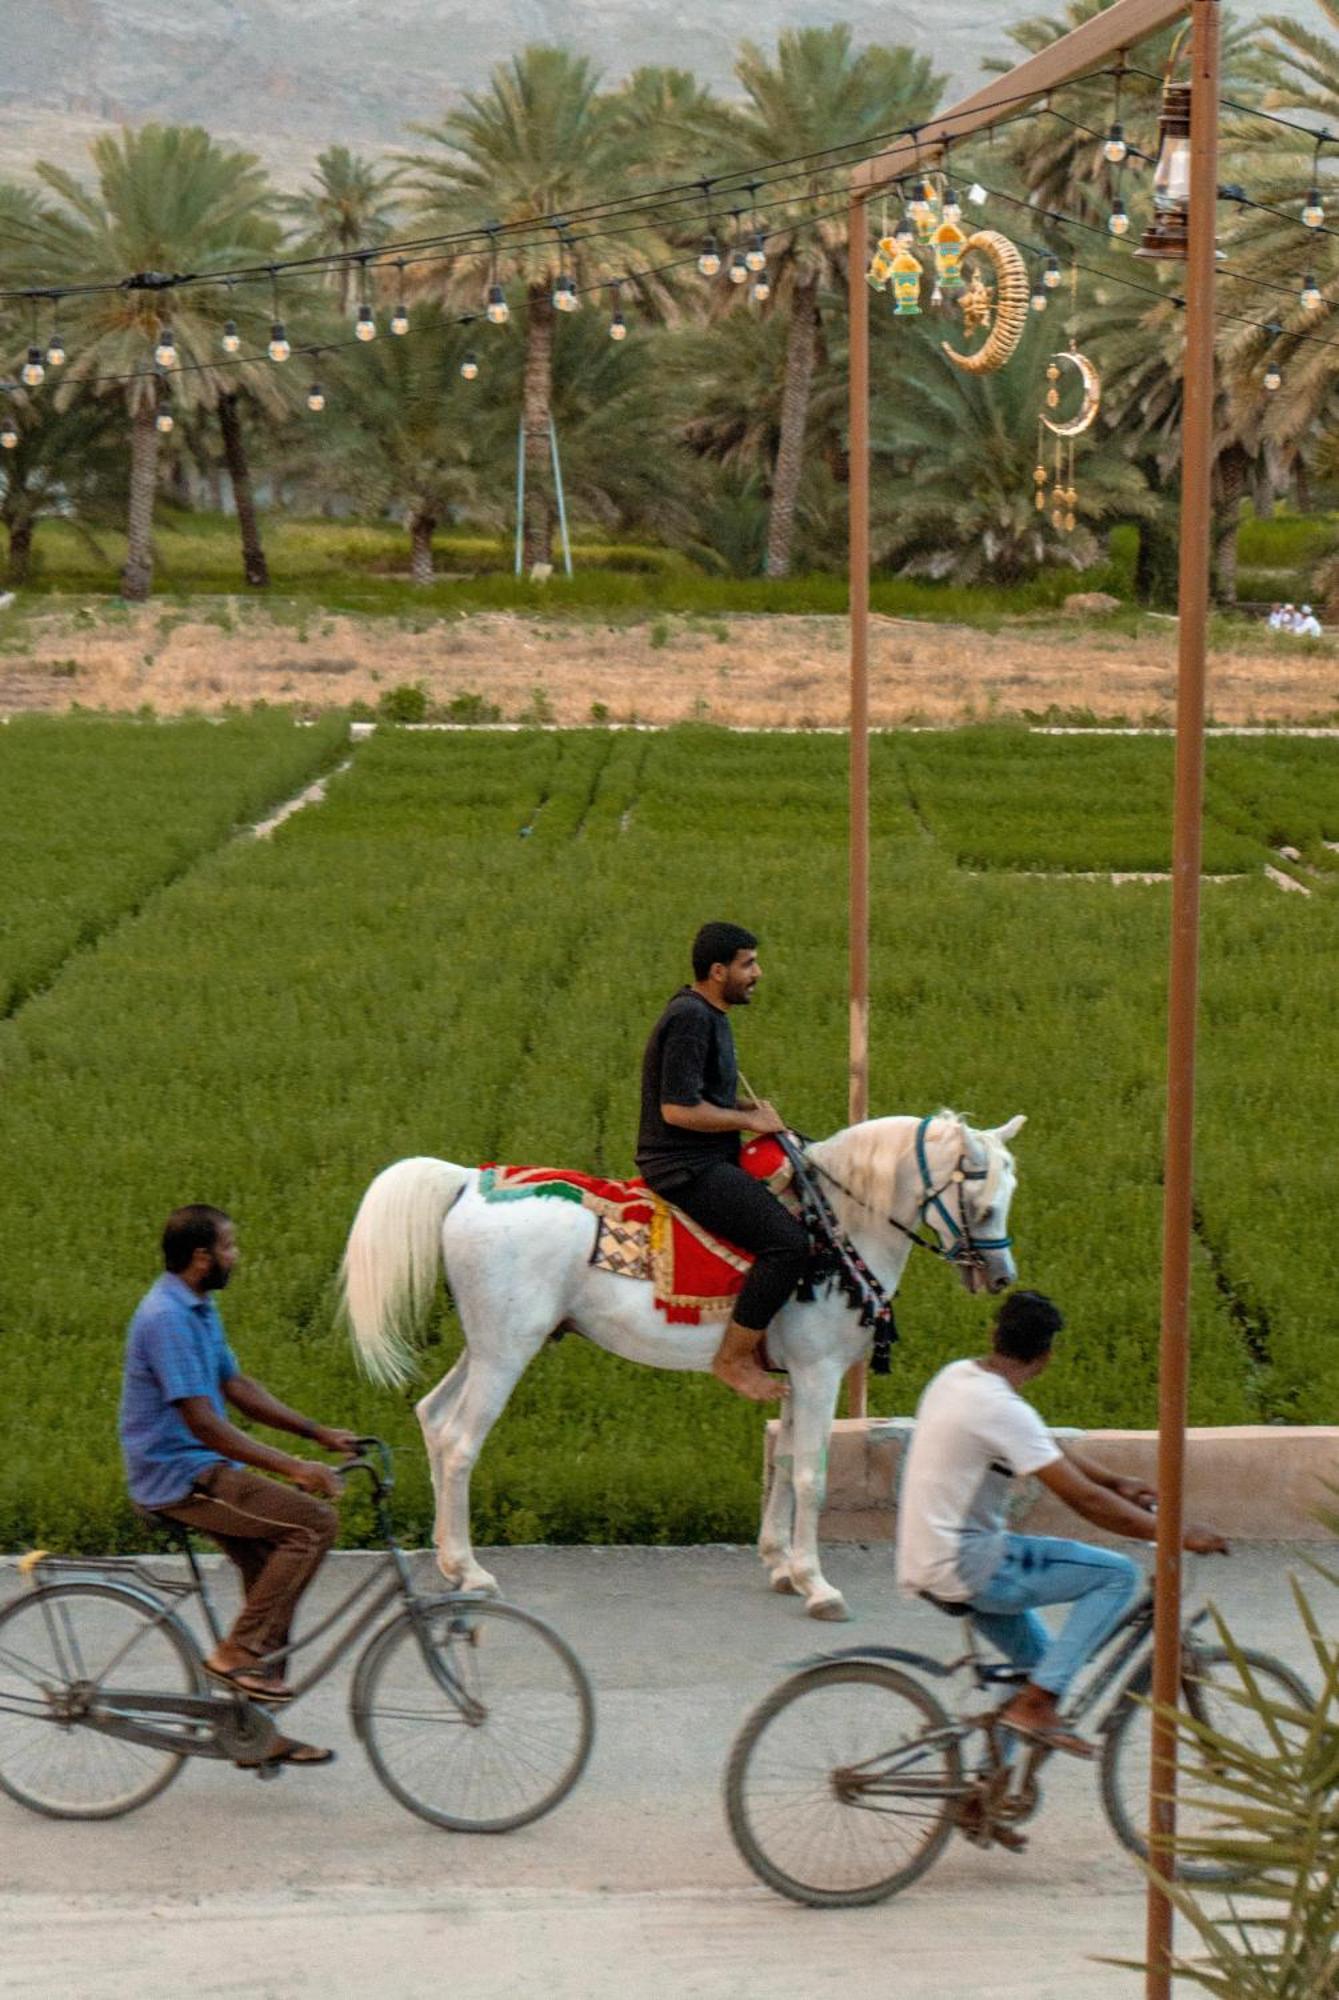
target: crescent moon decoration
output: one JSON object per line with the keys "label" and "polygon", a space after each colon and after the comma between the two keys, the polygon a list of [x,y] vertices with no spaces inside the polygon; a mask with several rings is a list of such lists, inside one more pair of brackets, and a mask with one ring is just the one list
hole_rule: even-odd
{"label": "crescent moon decoration", "polygon": [[1075,350],[1062,350],[1053,355],[1053,361],[1073,363],[1078,370],[1083,384],[1083,402],[1076,417],[1061,423],[1043,413],[1042,422],[1053,435],[1064,438],[1075,437],[1089,429],[1098,414],[1101,404],[1101,383],[1097,369],[1087,357]]}
{"label": "crescent moon decoration", "polygon": [[[1025,264],[1017,248],[999,232],[984,229],[969,237],[962,253],[964,258],[976,251],[991,265],[995,279],[993,322],[984,345],[974,354],[961,354],[944,341],[943,350],[952,364],[969,374],[983,374],[1001,369],[1016,351],[1029,318],[1030,288]],[[989,324],[990,313],[981,314],[980,295],[984,290],[978,279],[963,298],[965,325]]]}

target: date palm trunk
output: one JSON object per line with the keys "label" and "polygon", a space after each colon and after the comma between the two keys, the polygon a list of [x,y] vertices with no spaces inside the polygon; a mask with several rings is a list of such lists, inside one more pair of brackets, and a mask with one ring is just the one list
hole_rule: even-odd
{"label": "date palm trunk", "polygon": [[804,445],[819,325],[817,280],[807,280],[795,286],[790,307],[786,365],[781,408],[779,445],[773,475],[765,571],[768,577],[784,577],[790,572],[797,502],[804,461]]}
{"label": "date palm trunk", "polygon": [[1241,503],[1246,493],[1251,460],[1242,446],[1232,444],[1218,459],[1214,516],[1214,573],[1218,601],[1230,605],[1236,603],[1238,558],[1237,553],[1238,529]]}
{"label": "date palm trunk", "polygon": [[127,529],[128,543],[121,581],[122,596],[129,601],[145,601],[150,594],[153,568],[152,535],[153,513],[158,461],[159,434],[156,425],[156,411],[146,402],[133,409],[131,425],[131,458]]}
{"label": "date palm trunk", "polygon": [[434,574],[432,539],[437,524],[435,516],[424,511],[415,511],[410,517],[412,581],[415,585],[424,586],[431,584]]}
{"label": "date palm trunk", "polygon": [[6,580],[10,586],[19,586],[26,582],[28,575],[35,524],[31,515],[23,514],[7,523],[8,533],[8,550]]}
{"label": "date palm trunk", "polygon": [[242,428],[238,393],[234,391],[219,396],[218,412],[226,465],[232,490],[242,549],[245,582],[251,587],[268,588],[271,579],[261,541],[248,460]]}
{"label": "date palm trunk", "polygon": [[550,287],[547,281],[528,288],[522,416],[524,431],[525,490],[522,546],[524,567],[527,573],[533,564],[551,562],[554,507],[551,479],[550,442],[554,316]]}

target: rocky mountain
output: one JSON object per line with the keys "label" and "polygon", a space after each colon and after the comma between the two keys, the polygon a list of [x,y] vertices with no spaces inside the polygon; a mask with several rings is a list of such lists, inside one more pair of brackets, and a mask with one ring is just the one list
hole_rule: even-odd
{"label": "rocky mountain", "polygon": [[[682,65],[728,89],[733,51],[745,36],[767,43],[782,28],[826,18],[810,0],[683,0],[664,10],[644,0],[255,0],[4,0],[4,59],[0,67],[0,174],[26,175],[39,155],[76,170],[84,164],[89,137],[111,125],[149,120],[198,122],[261,153],[281,181],[296,185],[316,151],[336,139],[370,153],[404,144],[409,123],[434,120],[455,93],[480,85],[492,65],[529,41],[562,42],[591,53],[612,81],[644,62]],[[930,52],[957,89],[980,80],[982,58],[1008,53],[1008,24],[1043,9],[1042,0],[936,0],[912,6],[892,0],[849,0],[842,13],[859,39],[911,44]],[[1284,0],[1289,14],[1319,24],[1312,0]],[[1272,0],[1250,0],[1237,12],[1268,13]]]}

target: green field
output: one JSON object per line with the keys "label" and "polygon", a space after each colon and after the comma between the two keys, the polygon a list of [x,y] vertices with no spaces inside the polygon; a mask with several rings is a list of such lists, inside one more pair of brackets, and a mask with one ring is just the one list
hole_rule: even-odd
{"label": "green field", "polygon": [[[359,1194],[381,1165],[414,1152],[630,1169],[640,1044],[704,915],[733,914],[760,931],[767,978],[739,1033],[744,1069],[807,1132],[843,1122],[846,1036],[844,742],[712,732],[373,736],[314,808],[262,843],[234,832],[344,756],[340,732],[260,715],[212,725],[18,719],[0,733],[0,843],[6,888],[0,940],[0,1379],[11,1432],[0,1460],[0,1545],[131,1546],[140,1532],[122,1494],[114,1432],[123,1324],[154,1268],[160,1219],[179,1200],[211,1199],[237,1216],[245,1259],[226,1301],[229,1334],[247,1366],[318,1416],[380,1431],[401,1445],[405,1531],[426,1536],[429,1492],[411,1401],[362,1383],[331,1321],[331,1280]],[[1026,1111],[1014,1221],[1020,1274],[1063,1301],[1072,1331],[1038,1398],[1056,1422],[1147,1425],[1154,1415],[1167,888],[1066,879],[1063,872],[1166,867],[1172,774],[1167,740],[1045,738],[998,729],[878,738],[874,749],[873,1094],[876,1111],[926,1111],[948,1102],[989,1124]],[[1339,744],[1273,739],[1211,743],[1205,869],[1241,879],[1207,886],[1192,1416],[1196,1422],[1331,1421],[1339,1398],[1339,1238],[1328,1211],[1339,1127],[1333,988],[1339,925]],[[760,1415],[704,1380],[653,1376],[568,1339],[539,1358],[492,1437],[474,1483],[479,1541],[741,1537],[756,1521]],[[901,1302],[902,1344],[873,1407],[905,1412],[933,1367],[979,1341],[987,1313],[937,1269],[911,1269]],[[1271,845],[1286,837],[1312,864],[1311,897],[1281,895],[1262,875]],[[443,1302],[422,1381],[444,1369],[459,1334]],[[368,1525],[351,1504],[348,1540]]]}

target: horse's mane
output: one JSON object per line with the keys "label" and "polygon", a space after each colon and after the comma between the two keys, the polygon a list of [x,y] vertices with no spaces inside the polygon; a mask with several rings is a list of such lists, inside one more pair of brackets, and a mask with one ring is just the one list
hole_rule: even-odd
{"label": "horse's mane", "polygon": [[[808,1156],[840,1185],[824,1180],[824,1188],[844,1232],[869,1223],[872,1212],[881,1222],[894,1212],[896,1171],[907,1156],[917,1119],[901,1116],[869,1120],[845,1128],[808,1147]],[[960,1114],[944,1106],[933,1114],[931,1128],[947,1123],[962,1126],[982,1150],[988,1175],[972,1205],[984,1211],[994,1202],[1010,1154],[994,1133],[978,1131]]]}

